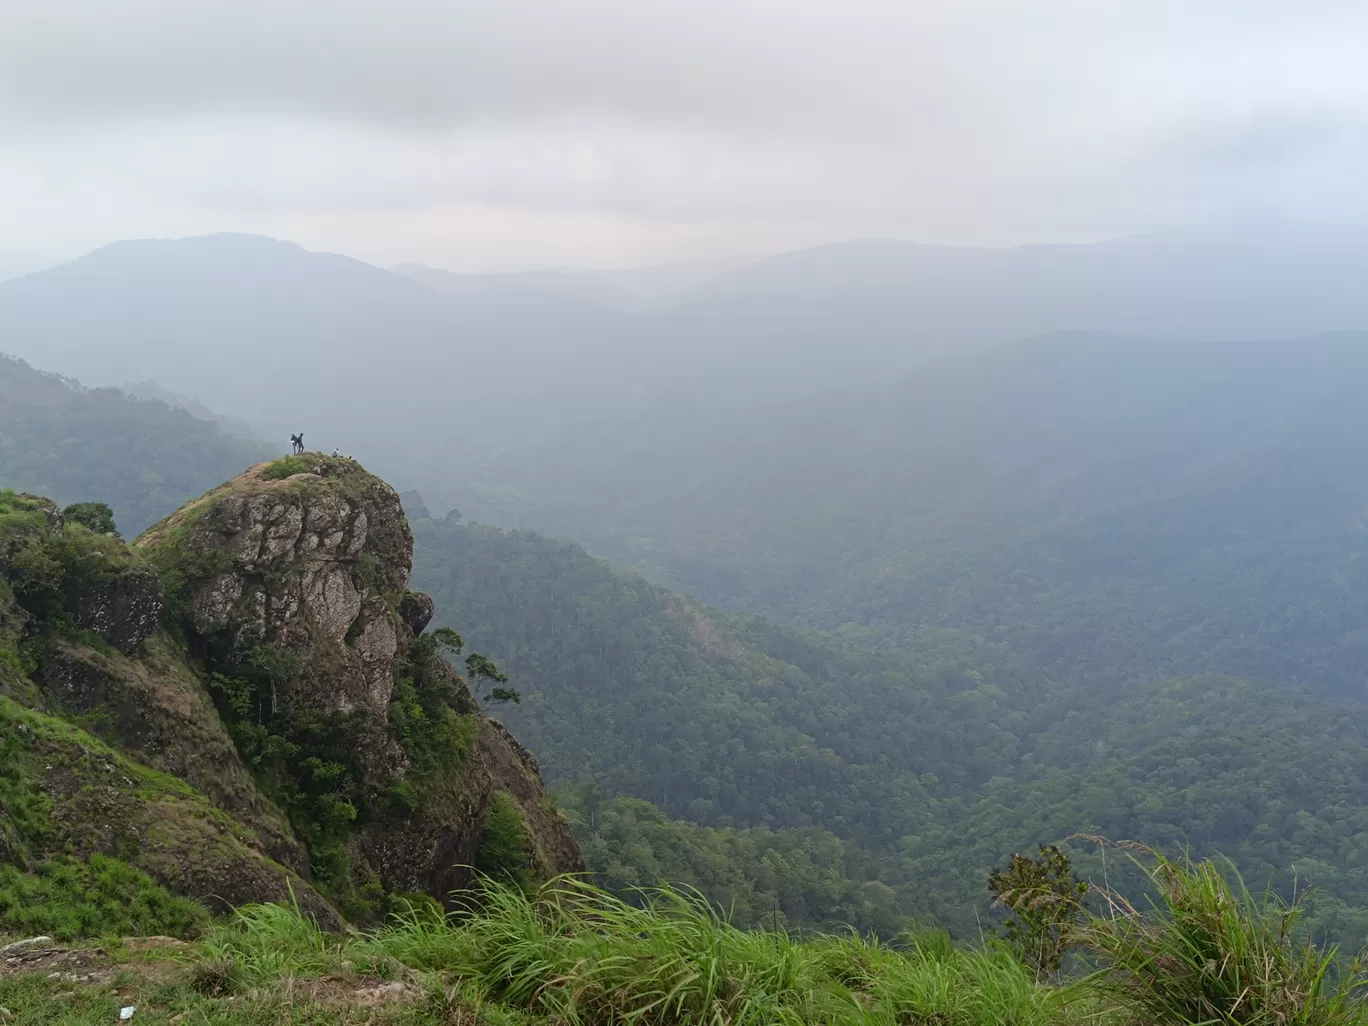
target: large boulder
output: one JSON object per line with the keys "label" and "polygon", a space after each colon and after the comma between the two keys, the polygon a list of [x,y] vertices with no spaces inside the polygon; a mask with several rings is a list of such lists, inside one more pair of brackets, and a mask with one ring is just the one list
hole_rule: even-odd
{"label": "large boulder", "polygon": [[281,705],[329,714],[363,712],[369,727],[363,740],[369,762],[379,777],[402,771],[403,756],[386,731],[395,664],[406,630],[396,610],[412,570],[412,536],[395,490],[351,461],[313,455],[259,465],[186,507],[142,536],[135,544],[176,578],[189,627],[207,643],[262,644],[292,655],[298,668],[275,698]]}
{"label": "large boulder", "polygon": [[435,611],[435,603],[431,597],[422,592],[410,591],[405,594],[399,605],[399,616],[414,638],[421,635],[433,618]]}
{"label": "large boulder", "polygon": [[[419,637],[434,615],[430,597],[408,590],[414,542],[397,492],[350,460],[305,453],[254,467],[148,530],[134,545],[163,571],[172,589],[170,602],[195,651],[204,652],[209,672],[252,674],[234,668],[261,648],[285,657],[288,672],[272,680],[268,699],[256,691],[248,701],[267,706],[273,731],[307,723],[310,733],[286,738],[303,751],[310,738],[346,736],[350,741],[332,759],[360,763],[361,776],[344,800],[358,809],[345,841],[350,880],[376,882],[387,892],[423,891],[446,901],[454,888],[470,884],[490,809],[516,807],[527,835],[525,870],[536,877],[584,869],[567,822],[550,806],[534,759],[500,726],[482,716],[460,675],[442,660],[436,646]],[[401,683],[405,694],[397,713],[390,707]],[[332,852],[343,839],[334,833]]]}

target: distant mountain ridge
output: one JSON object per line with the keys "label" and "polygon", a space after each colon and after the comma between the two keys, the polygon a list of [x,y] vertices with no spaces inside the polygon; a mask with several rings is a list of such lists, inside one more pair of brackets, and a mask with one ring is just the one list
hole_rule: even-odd
{"label": "distant mountain ridge", "polygon": [[551,296],[562,297],[615,310],[638,310],[647,307],[647,298],[630,290],[610,278],[594,274],[557,271],[534,271],[491,274],[457,273],[417,264],[400,264],[394,270],[437,291],[459,296],[484,295],[509,295],[534,299]]}
{"label": "distant mountain ridge", "polygon": [[451,482],[464,479],[498,491],[515,487],[503,474],[551,439],[591,454],[596,439],[664,408],[713,419],[792,399],[806,400],[893,380],[939,358],[976,352],[1029,335],[1069,328],[1191,341],[1292,337],[1325,330],[1368,329],[1368,297],[1355,272],[1368,261],[1368,231],[1352,225],[1174,233],[1077,246],[1034,246],[1003,250],[926,246],[893,240],[867,240],[784,254],[721,275],[670,304],[628,309],[610,275],[461,276],[422,272],[450,292],[352,259],[257,237],[228,235],[114,244],[74,263],[0,284],[0,349],[92,384],[149,380],[281,439],[303,429],[309,444],[356,454],[444,508],[463,501]]}

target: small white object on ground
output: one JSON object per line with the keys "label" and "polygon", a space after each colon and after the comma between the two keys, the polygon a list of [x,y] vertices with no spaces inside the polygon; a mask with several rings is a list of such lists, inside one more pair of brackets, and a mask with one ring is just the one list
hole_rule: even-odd
{"label": "small white object on ground", "polygon": [[133,1016],[137,1007],[129,1005],[120,1009],[119,1016],[120,1021],[130,1020]]}

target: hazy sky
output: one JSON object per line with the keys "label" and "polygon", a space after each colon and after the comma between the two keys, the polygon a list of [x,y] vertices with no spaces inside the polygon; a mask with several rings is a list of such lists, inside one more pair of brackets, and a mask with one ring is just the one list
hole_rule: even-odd
{"label": "hazy sky", "polygon": [[460,269],[547,265],[604,266],[745,254],[867,234],[984,243],[1096,238],[1216,216],[1368,214],[1363,162],[1368,153],[1368,3],[1317,0],[345,0],[3,0],[0,4],[0,275],[66,257],[117,238],[257,231],[386,263],[414,260]]}

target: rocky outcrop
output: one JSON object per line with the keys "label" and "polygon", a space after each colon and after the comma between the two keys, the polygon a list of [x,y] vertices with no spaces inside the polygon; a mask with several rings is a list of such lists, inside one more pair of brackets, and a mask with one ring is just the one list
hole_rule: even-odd
{"label": "rocky outcrop", "polygon": [[[198,649],[240,651],[257,644],[288,655],[295,672],[270,695],[282,710],[360,724],[355,746],[372,793],[417,793],[423,798],[416,809],[358,824],[350,849],[359,875],[373,875],[387,891],[421,891],[445,899],[453,888],[469,883],[484,817],[496,792],[513,796],[533,837],[529,868],[544,875],[584,868],[566,822],[549,808],[534,759],[501,726],[482,718],[457,672],[417,641],[433,617],[433,600],[407,588],[412,567],[412,536],[397,492],[350,460],[309,454],[255,467],[159,524],[135,545],[180,582],[179,607]],[[414,659],[420,659],[453,697],[445,715],[469,718],[474,741],[459,766],[434,772],[426,752],[409,750],[393,726],[390,707],[397,675],[415,674]]]}
{"label": "rocky outcrop", "polygon": [[[413,540],[396,493],[353,461],[306,454],[258,466],[176,512],[129,547],[115,536],[69,522],[46,499],[0,495],[0,769],[16,778],[23,816],[0,809],[0,860],[28,868],[57,855],[109,854],[142,869],[175,893],[192,895],[215,907],[296,898],[328,928],[375,914],[394,893],[423,892],[444,900],[473,882],[491,822],[502,840],[527,834],[515,864],[500,867],[522,879],[583,870],[583,863],[567,824],[547,799],[535,758],[498,723],[483,717],[461,677],[423,633],[434,615],[432,599],[408,590]],[[509,845],[488,845],[507,862]],[[25,637],[24,660],[13,655]]]}
{"label": "rocky outcrop", "polygon": [[364,713],[366,728],[360,743],[378,780],[403,772],[404,757],[387,732],[388,710],[403,625],[396,611],[412,570],[412,536],[395,491],[352,461],[316,456],[298,473],[279,475],[263,463],[187,507],[140,538],[136,544],[162,566],[199,568],[200,575],[183,597],[191,628],[206,644],[222,638],[236,644],[259,643],[291,654],[299,669],[272,699],[283,706],[331,714]]}
{"label": "rocky outcrop", "polygon": [[416,637],[424,631],[434,616],[435,604],[430,596],[420,592],[406,592],[399,605],[399,616],[412,635]]}
{"label": "rocky outcrop", "polygon": [[138,540],[138,547],[155,554],[169,547],[171,565],[208,561],[214,567],[187,598],[192,627],[203,637],[249,635],[266,644],[298,655],[305,671],[280,698],[331,713],[363,709],[380,719],[387,713],[400,628],[392,609],[406,588],[412,567],[412,536],[394,489],[347,461],[320,457],[304,472],[275,478],[263,464],[186,508]]}
{"label": "rocky outcrop", "polygon": [[131,653],[158,629],[165,604],[163,581],[154,568],[143,562],[133,562],[116,574],[103,579],[72,599],[73,612],[77,625],[96,634],[125,655]]}

